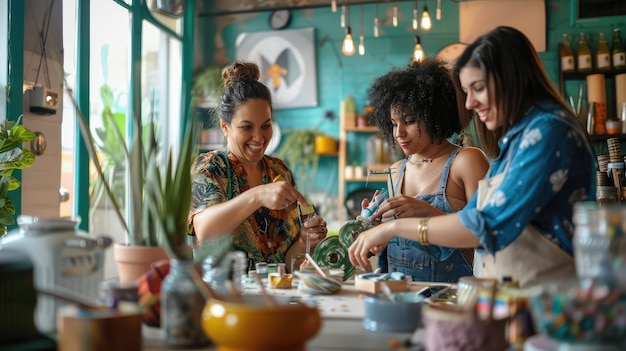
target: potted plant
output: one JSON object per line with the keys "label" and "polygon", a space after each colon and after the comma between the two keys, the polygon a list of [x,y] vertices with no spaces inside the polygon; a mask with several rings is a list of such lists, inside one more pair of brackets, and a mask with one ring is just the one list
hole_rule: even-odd
{"label": "potted plant", "polygon": [[291,168],[298,182],[299,186],[306,192],[312,184],[317,172],[319,160],[321,154],[316,150],[316,141],[320,137],[329,138],[323,133],[316,130],[287,130],[285,138],[277,152],[277,157],[283,159]]}
{"label": "potted plant", "polygon": [[35,133],[20,124],[22,115],[15,121],[10,121],[6,119],[0,126],[0,236],[6,234],[7,230],[7,226],[14,224],[15,206],[8,196],[8,192],[18,189],[21,184],[17,179],[12,176],[13,170],[18,169],[24,169],[32,166],[35,160],[34,154],[30,150],[20,148],[20,143],[33,141],[36,137]]}
{"label": "potted plant", "polygon": [[191,94],[195,99],[198,107],[215,107],[221,95],[223,87],[222,74],[222,67],[216,66],[210,66],[201,70],[194,75]]}
{"label": "potted plant", "polygon": [[214,133],[219,130],[219,125],[216,125],[212,118],[212,114],[218,103],[223,89],[222,67],[214,66],[210,66],[201,70],[194,75],[191,93],[192,97],[195,101],[195,117],[200,127],[201,133],[198,141],[205,150],[209,144],[209,149],[220,143],[217,136],[221,136],[221,132]]}
{"label": "potted plant", "polygon": [[[145,125],[140,114],[132,115],[132,122],[135,133],[132,138],[130,147],[126,147],[126,141],[112,113],[105,111],[103,118],[116,137],[116,143],[122,146],[124,167],[128,169],[129,188],[128,205],[130,222],[123,214],[122,200],[113,190],[111,180],[106,176],[98,155],[96,144],[83,114],[77,108],[78,124],[89,154],[93,161],[104,190],[110,199],[113,208],[127,235],[127,244],[115,244],[115,256],[118,261],[119,251],[138,248],[142,251],[151,251],[144,248],[156,248],[157,253],[133,273],[126,274],[118,263],[118,271],[121,283],[131,282],[150,269],[150,264],[156,261],[173,257],[190,261],[193,257],[190,247],[187,243],[187,219],[191,197],[191,164],[195,156],[195,150],[191,123],[188,123],[183,134],[180,152],[175,160],[170,149],[167,164],[164,168],[158,160],[159,144],[156,138],[156,126],[152,117]],[[111,98],[104,88],[103,99]],[[137,252],[129,254],[132,259],[137,258]],[[77,106],[72,94],[70,93],[73,103]]]}

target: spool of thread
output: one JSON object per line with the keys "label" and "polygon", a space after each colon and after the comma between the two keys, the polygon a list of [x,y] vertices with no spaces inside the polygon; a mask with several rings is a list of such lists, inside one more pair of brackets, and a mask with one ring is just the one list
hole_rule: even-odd
{"label": "spool of thread", "polygon": [[606,103],[606,91],[605,78],[604,74],[591,74],[586,76],[587,86],[587,94],[588,102],[595,102]]}
{"label": "spool of thread", "polygon": [[[587,97],[590,108],[589,113],[594,113],[594,125],[593,134],[606,134],[606,127],[605,123],[607,119],[606,100],[606,93],[605,78],[604,74],[591,74],[586,76],[587,86]],[[591,111],[591,103],[594,103],[593,111]]]}

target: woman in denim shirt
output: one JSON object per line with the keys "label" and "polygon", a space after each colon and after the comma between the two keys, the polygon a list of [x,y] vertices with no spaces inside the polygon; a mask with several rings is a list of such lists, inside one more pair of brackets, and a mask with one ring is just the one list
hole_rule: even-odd
{"label": "woman in denim shirt", "polygon": [[486,179],[481,181],[477,192],[470,202],[459,212],[443,216],[401,219],[387,222],[361,233],[349,249],[350,261],[368,268],[367,253],[379,253],[394,236],[413,239],[424,245],[438,245],[452,248],[477,247],[483,276],[499,278],[510,276],[523,287],[537,284],[544,280],[574,275],[575,271],[572,253],[573,221],[573,206],[576,202],[594,200],[596,163],[594,154],[585,132],[548,77],[537,54],[529,40],[519,30],[509,27],[498,27],[470,44],[453,65],[453,76],[459,104],[474,112],[474,118],[479,118],[479,135],[487,155],[494,158]]}
{"label": "woman in denim shirt", "polygon": [[[379,127],[388,143],[401,148],[406,157],[392,165],[393,196],[382,203],[371,218],[387,219],[442,215],[460,210],[474,194],[479,182],[489,167],[486,157],[480,149],[470,147],[462,148],[446,140],[462,130],[454,89],[449,70],[442,61],[429,59],[420,62],[409,64],[406,68],[394,70],[376,79],[370,90],[373,112],[369,119]],[[434,246],[424,246],[413,240],[395,236],[379,257],[379,264],[383,270],[401,272],[411,276],[416,281],[456,282],[461,276],[472,276],[473,250],[449,250]]]}

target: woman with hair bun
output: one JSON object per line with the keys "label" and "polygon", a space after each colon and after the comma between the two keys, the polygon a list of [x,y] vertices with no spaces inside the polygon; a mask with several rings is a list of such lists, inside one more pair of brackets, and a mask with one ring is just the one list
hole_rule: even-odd
{"label": "woman with hair bun", "polygon": [[260,71],[256,64],[248,62],[236,62],[223,69],[224,89],[218,105],[216,116],[227,143],[226,149],[207,152],[199,155],[192,166],[192,205],[188,221],[189,233],[201,243],[206,240],[217,239],[232,233],[233,249],[245,252],[251,269],[258,262],[280,263],[289,262],[292,255],[305,252],[306,236],[309,236],[311,249],[327,235],[326,221],[317,215],[302,224],[298,211],[298,203],[307,206],[307,199],[297,190],[293,174],[283,160],[264,154],[272,137],[273,112],[271,94],[268,88],[259,81]]}

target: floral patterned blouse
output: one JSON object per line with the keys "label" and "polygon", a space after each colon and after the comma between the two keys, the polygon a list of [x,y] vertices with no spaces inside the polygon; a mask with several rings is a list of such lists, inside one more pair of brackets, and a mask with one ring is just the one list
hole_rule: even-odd
{"label": "floral patterned blouse", "polygon": [[[275,263],[284,262],[285,254],[290,246],[299,239],[300,227],[297,205],[293,203],[285,210],[271,210],[265,207],[259,208],[245,220],[237,226],[233,233],[233,249],[245,252],[248,256],[249,264],[253,267],[255,262],[266,262]],[[235,156],[227,150],[206,152],[199,155],[192,166],[192,203],[188,221],[188,232],[194,237],[193,216],[209,207],[229,200],[250,189],[244,168]],[[265,171],[262,181],[263,185],[271,182],[279,175],[295,186],[295,181],[292,173],[284,162],[277,158],[265,155],[260,162]]]}
{"label": "floral patterned blouse", "polygon": [[508,131],[499,141],[500,154],[492,163],[486,177],[487,179],[503,172],[508,162],[511,162],[499,188],[481,211],[477,209],[477,195],[458,213],[462,224],[473,232],[480,240],[483,247],[492,254],[513,242],[521,233],[527,223],[534,225],[541,233],[571,255],[573,254],[572,241],[574,230],[572,219],[574,202],[595,200],[597,162],[593,152],[579,123],[571,118],[564,118],[564,112],[557,106],[547,103],[537,103],[529,109],[525,116]]}

